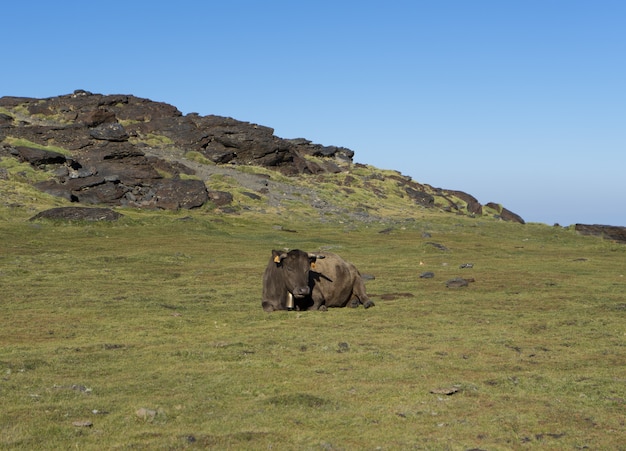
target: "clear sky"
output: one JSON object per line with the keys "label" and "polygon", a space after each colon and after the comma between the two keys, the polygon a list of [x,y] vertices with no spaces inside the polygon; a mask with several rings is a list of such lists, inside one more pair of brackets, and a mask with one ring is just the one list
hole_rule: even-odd
{"label": "clear sky", "polygon": [[3,5],[0,96],[52,97],[82,89],[101,94],[130,94],[172,104],[184,113],[217,114],[272,127],[283,138],[303,137],[320,144],[343,146],[356,151],[354,161],[399,171],[419,182],[473,194],[481,203],[498,202],[530,222],[553,224],[594,223],[626,226],[626,0],[472,0],[300,1],[202,0],[154,1],[111,0],[103,2],[65,1],[10,1]]}

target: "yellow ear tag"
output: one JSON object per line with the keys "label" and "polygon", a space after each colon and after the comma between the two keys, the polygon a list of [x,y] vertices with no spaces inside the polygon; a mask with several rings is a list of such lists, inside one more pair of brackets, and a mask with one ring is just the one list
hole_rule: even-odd
{"label": "yellow ear tag", "polygon": [[316,266],[314,261],[313,263],[312,261],[311,265],[311,269],[315,269]]}
{"label": "yellow ear tag", "polygon": [[276,263],[280,263],[280,258],[279,256],[275,256],[273,260]]}

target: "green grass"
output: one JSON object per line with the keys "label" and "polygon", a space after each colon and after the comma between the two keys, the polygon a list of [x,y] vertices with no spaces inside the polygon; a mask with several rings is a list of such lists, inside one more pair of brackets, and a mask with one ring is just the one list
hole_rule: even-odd
{"label": "green grass", "polygon": [[64,155],[70,156],[72,154],[66,149],[58,146],[52,145],[43,145],[21,138],[15,138],[9,136],[4,139],[4,141],[12,146],[17,147],[21,146],[49,151],[56,152],[60,153]]}
{"label": "green grass", "polygon": [[[573,230],[534,224],[521,225],[431,213],[417,214],[410,220],[393,222],[391,233],[378,233],[390,224],[303,221],[299,215],[217,215],[207,212],[161,213],[119,210],[127,216],[116,223],[29,222],[30,210],[5,207],[0,224],[0,282],[3,310],[0,333],[0,449],[382,449],[620,449],[624,442],[626,391],[626,284],[626,246],[574,234]],[[260,307],[262,272],[273,248],[331,249],[356,264],[362,272],[377,276],[366,284],[376,308],[265,314]],[[446,289],[444,281],[458,275],[477,279],[466,289]],[[435,271],[435,279],[419,279],[422,271]],[[440,251],[427,242],[443,243],[450,251]],[[80,421],[91,421],[92,427],[73,426]],[[453,394],[430,393],[444,389],[458,390]],[[474,269],[459,269],[466,262],[474,263]]]}

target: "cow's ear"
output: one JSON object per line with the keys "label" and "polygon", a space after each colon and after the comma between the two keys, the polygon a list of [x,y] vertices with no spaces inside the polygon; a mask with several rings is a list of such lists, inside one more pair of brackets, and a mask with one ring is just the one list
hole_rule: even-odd
{"label": "cow's ear", "polygon": [[273,250],[272,253],[273,258],[272,259],[274,263],[279,264],[281,263],[282,259],[286,258],[286,253],[279,251]]}

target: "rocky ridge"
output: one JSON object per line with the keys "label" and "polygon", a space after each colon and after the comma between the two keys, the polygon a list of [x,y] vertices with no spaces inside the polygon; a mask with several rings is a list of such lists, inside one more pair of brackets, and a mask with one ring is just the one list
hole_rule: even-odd
{"label": "rocky ridge", "polygon": [[399,173],[371,175],[358,181],[351,170],[364,166],[354,162],[354,151],[343,147],[319,145],[303,138],[287,139],[277,137],[269,127],[214,115],[182,114],[175,106],[129,95],[104,95],[78,90],[71,94],[42,99],[19,97],[0,97],[0,158],[15,158],[50,176],[33,184],[37,189],[80,205],[119,206],[173,210],[198,208],[210,203],[228,213],[233,197],[231,192],[211,188],[209,179],[216,174],[235,179],[248,197],[266,202],[270,207],[295,199],[303,200],[318,209],[339,211],[345,208],[318,197],[315,190],[262,174],[240,170],[248,166],[267,168],[290,178],[306,175],[323,177],[332,174],[344,174],[342,191],[349,194],[353,185],[363,186],[379,199],[385,199],[386,194],[375,182],[389,181],[417,206],[473,216],[491,214],[504,220],[525,223],[520,216],[495,203],[481,205],[472,195],[459,191],[442,189],[419,183]]}

